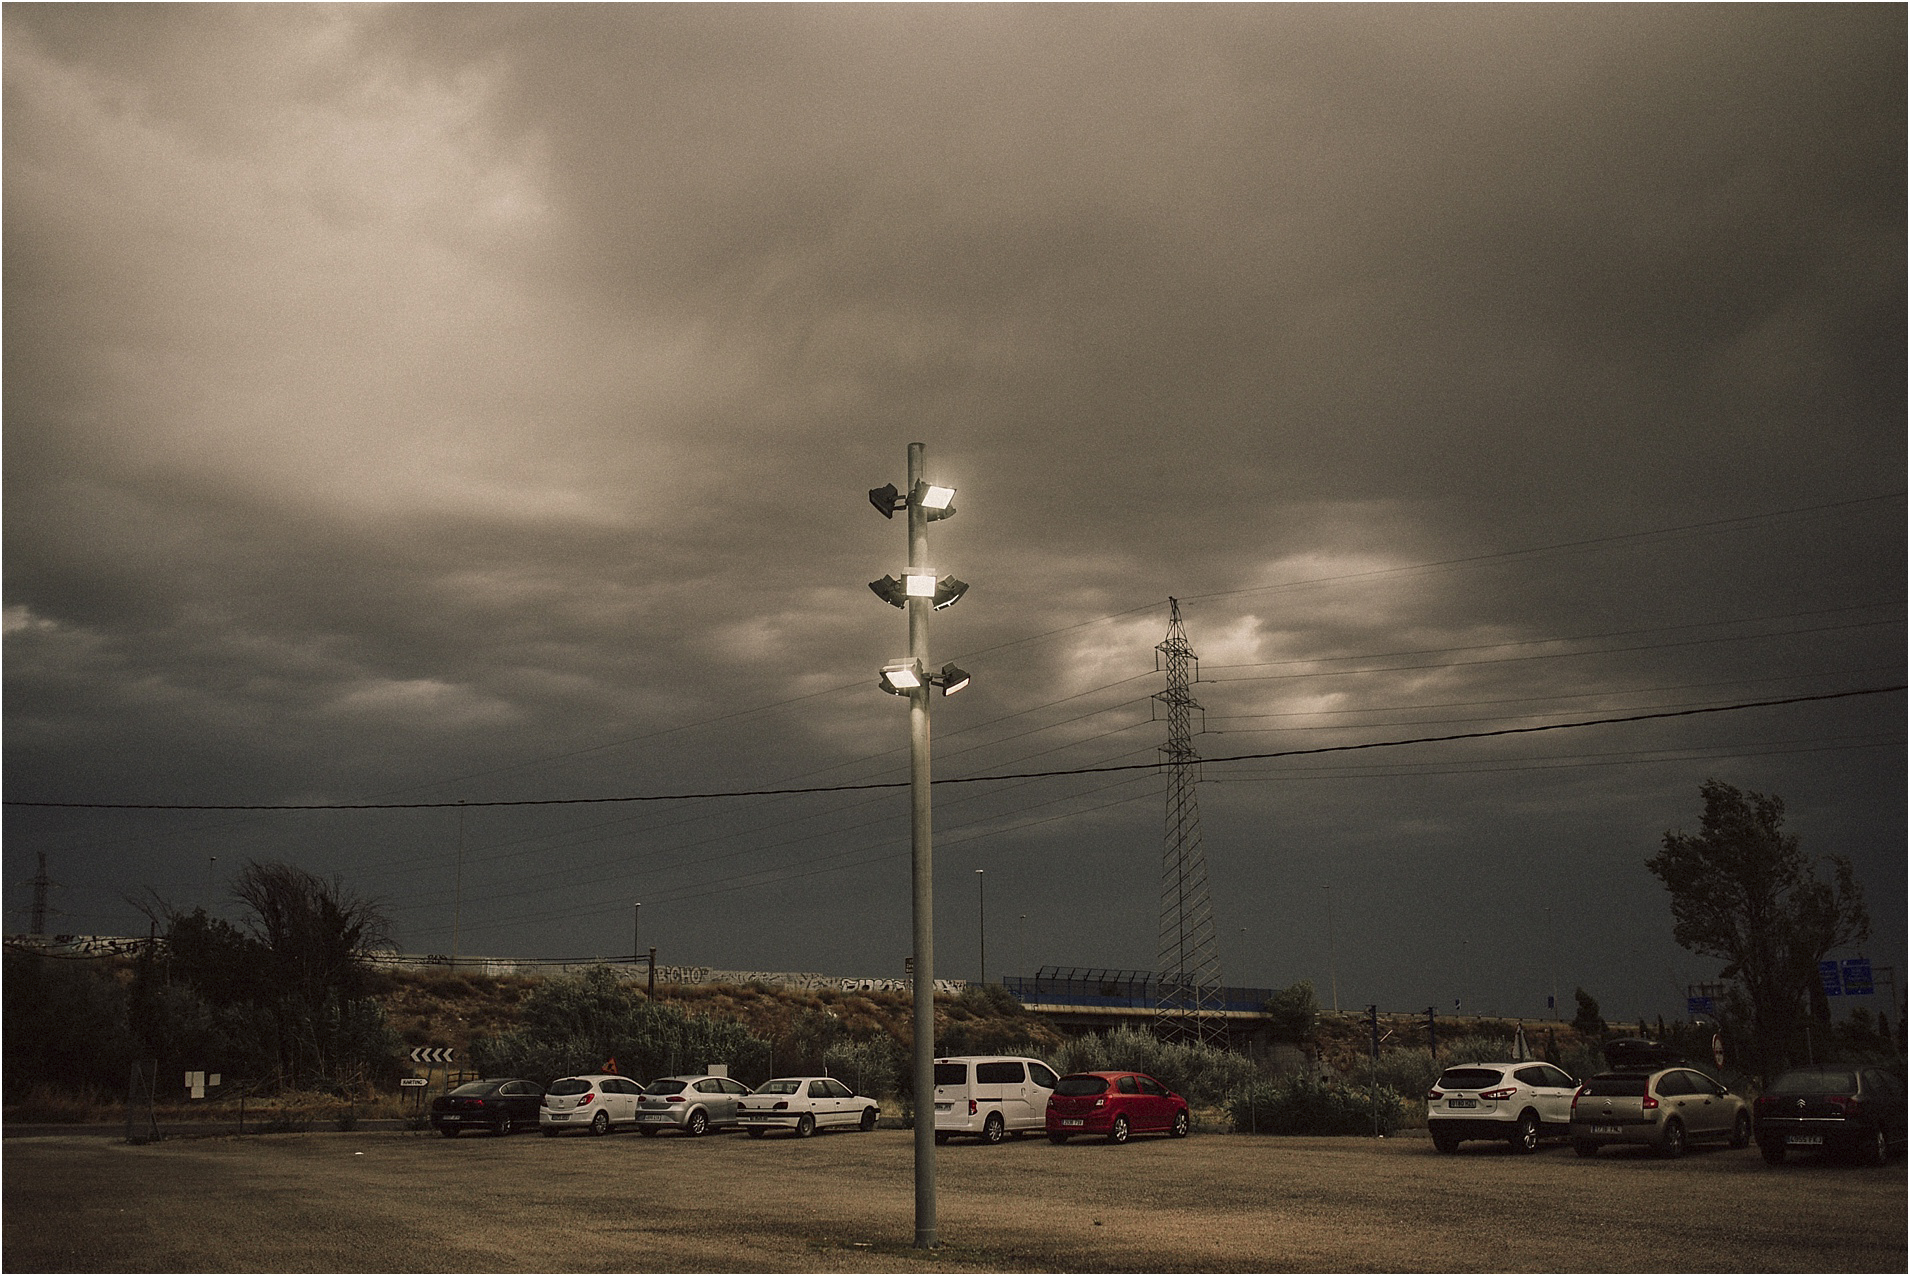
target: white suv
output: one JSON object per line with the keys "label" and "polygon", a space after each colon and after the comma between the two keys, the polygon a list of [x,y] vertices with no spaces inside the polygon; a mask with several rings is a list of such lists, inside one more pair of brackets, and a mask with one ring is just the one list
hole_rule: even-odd
{"label": "white suv", "polygon": [[1467,1063],[1448,1067],[1427,1093],[1427,1119],[1434,1146],[1441,1153],[1453,1153],[1462,1141],[1470,1139],[1505,1140],[1518,1152],[1535,1152],[1542,1136],[1564,1136],[1570,1132],[1572,1102],[1579,1084],[1561,1069],[1540,1061]]}
{"label": "white suv", "polygon": [[1027,1131],[1045,1131],[1047,1101],[1058,1079],[1052,1068],[1037,1059],[1008,1056],[959,1056],[934,1060],[934,1139],[940,1144],[957,1134],[973,1134],[989,1144],[1000,1143],[1006,1134],[1019,1138]]}

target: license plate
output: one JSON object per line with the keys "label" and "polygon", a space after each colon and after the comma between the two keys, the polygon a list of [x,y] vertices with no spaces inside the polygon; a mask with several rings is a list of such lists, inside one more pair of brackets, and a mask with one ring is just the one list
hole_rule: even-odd
{"label": "license plate", "polygon": [[447,1123],[456,1122],[462,1119],[459,1115],[451,1114],[441,1115],[440,1120]]}
{"label": "license plate", "polygon": [[938,1112],[945,1112],[952,1111],[953,1107],[953,1103],[936,1103],[934,1109]]}
{"label": "license plate", "polygon": [[1084,1125],[1084,1118],[1063,1118],[1060,1123],[1066,1127],[1078,1127]]}
{"label": "license plate", "polygon": [[1591,1132],[1596,1135],[1617,1135],[1621,1133],[1620,1127],[1613,1125],[1594,1125]]}
{"label": "license plate", "polygon": [[567,1120],[568,1114],[558,1113],[549,1114],[551,1120],[556,1121],[560,1121]]}
{"label": "license plate", "polygon": [[1450,1098],[1448,1101],[1448,1107],[1454,1109],[1471,1109],[1477,1107],[1477,1100],[1473,1099]]}
{"label": "license plate", "polygon": [[1787,1135],[1786,1140],[1787,1145],[1794,1146],[1822,1146],[1824,1141],[1822,1135]]}
{"label": "license plate", "polygon": [[641,1114],[639,1120],[644,1122],[657,1123],[668,1122],[673,1119],[667,1114]]}

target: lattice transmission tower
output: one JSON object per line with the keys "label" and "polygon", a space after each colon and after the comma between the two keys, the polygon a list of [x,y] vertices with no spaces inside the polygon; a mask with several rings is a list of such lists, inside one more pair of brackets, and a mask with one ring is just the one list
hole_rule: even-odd
{"label": "lattice transmission tower", "polygon": [[1185,634],[1177,599],[1170,598],[1170,622],[1165,640],[1157,646],[1157,668],[1167,673],[1167,687],[1153,698],[1165,708],[1169,739],[1160,752],[1168,775],[1157,968],[1158,990],[1155,1031],[1165,1039],[1205,1044],[1223,1044],[1226,1034],[1221,1009],[1221,979],[1215,929],[1201,837],[1196,788],[1201,761],[1192,744],[1192,713],[1201,708],[1189,690],[1198,673],[1197,658]]}

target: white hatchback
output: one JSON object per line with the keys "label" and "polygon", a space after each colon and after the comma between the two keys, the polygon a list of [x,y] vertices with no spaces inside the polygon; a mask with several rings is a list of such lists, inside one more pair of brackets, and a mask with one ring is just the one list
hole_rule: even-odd
{"label": "white hatchback", "polygon": [[634,1081],[618,1075],[589,1074],[558,1079],[547,1088],[540,1108],[539,1121],[541,1132],[549,1137],[568,1129],[586,1130],[595,1135],[607,1134],[615,1126],[635,1127],[642,1087]]}
{"label": "white hatchback", "polygon": [[1000,1143],[1005,1136],[1021,1137],[1025,1132],[1045,1130],[1047,1103],[1059,1078],[1050,1067],[1038,1059],[1010,1056],[956,1056],[934,1060],[934,1126],[936,1143],[944,1142],[956,1135],[973,1135],[990,1144]]}

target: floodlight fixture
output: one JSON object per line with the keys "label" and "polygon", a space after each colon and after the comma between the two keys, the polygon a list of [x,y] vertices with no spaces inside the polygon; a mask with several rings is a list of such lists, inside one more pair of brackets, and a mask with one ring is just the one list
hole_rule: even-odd
{"label": "floodlight fixture", "polygon": [[911,598],[935,598],[937,594],[937,575],[931,567],[910,567],[904,570],[903,579],[907,596]]}
{"label": "floodlight fixture", "polygon": [[930,677],[929,682],[940,689],[943,696],[949,696],[955,694],[969,685],[971,679],[968,673],[960,669],[954,663],[944,664],[939,674]]}
{"label": "floodlight fixture", "polygon": [[869,490],[868,497],[873,507],[886,518],[892,518],[894,513],[907,507],[908,501],[900,493],[894,484],[890,483],[882,487]]}
{"label": "floodlight fixture", "polygon": [[891,661],[883,666],[880,675],[880,684],[884,690],[896,695],[905,696],[915,689],[922,687],[928,682],[920,661],[911,658]]}
{"label": "floodlight fixture", "polygon": [[869,583],[869,587],[879,598],[898,608],[907,606],[908,596],[902,582],[893,576],[885,576],[880,579]]}
{"label": "floodlight fixture", "polygon": [[969,588],[968,584],[950,575],[941,578],[937,583],[933,595],[933,610],[943,610],[953,605],[963,597]]}
{"label": "floodlight fixture", "polygon": [[920,480],[916,484],[909,495],[909,504],[922,508],[928,521],[934,521],[953,516],[956,512],[952,502],[957,489]]}

